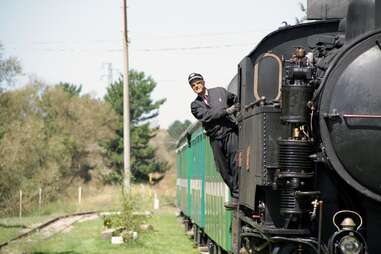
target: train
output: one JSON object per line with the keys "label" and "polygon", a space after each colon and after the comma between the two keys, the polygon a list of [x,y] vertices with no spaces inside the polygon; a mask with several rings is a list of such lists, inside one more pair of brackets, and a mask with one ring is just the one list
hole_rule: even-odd
{"label": "train", "polygon": [[237,73],[227,88],[238,96],[240,107],[237,117],[239,132],[239,147],[237,159],[240,173],[239,182],[239,204],[236,210],[226,210],[223,203],[230,200],[229,190],[216,169],[208,138],[199,122],[194,123],[180,137],[177,144],[177,204],[184,219],[185,227],[198,245],[204,247],[208,253],[266,254],[381,254],[381,43],[381,0],[307,0],[307,20],[297,25],[285,25],[263,38],[248,55],[238,63]]}

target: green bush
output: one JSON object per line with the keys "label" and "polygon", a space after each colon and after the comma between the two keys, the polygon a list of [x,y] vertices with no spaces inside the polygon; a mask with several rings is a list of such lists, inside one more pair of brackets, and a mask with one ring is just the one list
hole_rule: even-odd
{"label": "green bush", "polygon": [[128,193],[130,194],[125,194],[122,198],[122,209],[120,213],[106,216],[105,215],[103,223],[105,227],[110,228],[124,228],[129,231],[133,231],[140,232],[140,225],[146,222],[146,216],[142,216],[139,212],[141,208],[139,201],[143,198],[139,195],[135,194]]}

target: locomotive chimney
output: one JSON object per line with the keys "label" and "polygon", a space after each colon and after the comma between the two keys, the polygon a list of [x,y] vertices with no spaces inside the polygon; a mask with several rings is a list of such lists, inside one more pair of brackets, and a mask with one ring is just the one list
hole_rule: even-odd
{"label": "locomotive chimney", "polygon": [[307,19],[310,20],[318,20],[337,19],[341,19],[345,17],[350,0],[307,0]]}
{"label": "locomotive chimney", "polygon": [[381,0],[375,0],[375,20],[376,18],[375,23],[376,29],[381,29]]}
{"label": "locomotive chimney", "polygon": [[[348,8],[346,22],[346,39],[349,41],[367,32],[374,30],[375,26],[375,19],[379,20],[380,18],[376,16],[377,10],[375,7],[375,0],[352,0],[349,5]],[[376,2],[380,2],[380,0],[376,0]]]}

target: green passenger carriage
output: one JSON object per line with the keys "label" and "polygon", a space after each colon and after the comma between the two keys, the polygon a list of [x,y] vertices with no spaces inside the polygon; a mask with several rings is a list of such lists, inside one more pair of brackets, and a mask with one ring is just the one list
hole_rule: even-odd
{"label": "green passenger carriage", "polygon": [[212,150],[210,146],[209,139],[204,133],[203,128],[199,122],[193,125],[180,137],[177,147],[177,205],[185,219],[187,229],[193,231],[192,233],[196,242],[201,245],[208,244],[209,248],[215,249],[216,253],[231,252],[232,248],[231,234],[232,222],[232,212],[224,208],[224,202],[229,201],[230,197],[229,189],[223,181],[215,166]]}

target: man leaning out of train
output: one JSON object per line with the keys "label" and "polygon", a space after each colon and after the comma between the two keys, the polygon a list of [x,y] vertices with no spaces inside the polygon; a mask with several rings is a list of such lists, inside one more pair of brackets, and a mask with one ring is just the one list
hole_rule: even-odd
{"label": "man leaning out of train", "polygon": [[196,99],[191,104],[191,112],[202,124],[207,136],[209,136],[216,166],[225,183],[229,187],[232,197],[231,202],[225,203],[225,207],[229,209],[234,209],[238,206],[239,188],[238,184],[239,170],[237,166],[236,157],[238,146],[238,129],[235,114],[240,108],[238,103],[237,96],[232,93],[228,92],[225,88],[219,87],[207,89],[202,75],[197,73],[191,73],[187,79],[192,89],[197,95]]}

